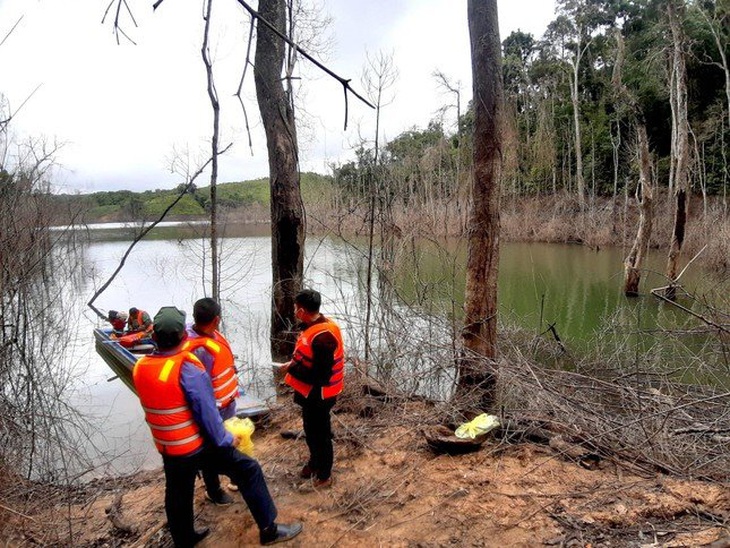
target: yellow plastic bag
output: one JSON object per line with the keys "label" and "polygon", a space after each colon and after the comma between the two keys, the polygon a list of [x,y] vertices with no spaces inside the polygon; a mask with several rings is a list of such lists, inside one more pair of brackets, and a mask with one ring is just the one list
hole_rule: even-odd
{"label": "yellow plastic bag", "polygon": [[484,413],[479,415],[470,421],[458,427],[455,432],[455,437],[462,439],[473,439],[480,435],[487,433],[500,425],[498,417]]}
{"label": "yellow plastic bag", "polygon": [[226,429],[235,436],[239,438],[239,442],[236,448],[241,452],[253,458],[254,450],[254,445],[251,437],[255,429],[255,424],[248,418],[231,417],[223,422]]}

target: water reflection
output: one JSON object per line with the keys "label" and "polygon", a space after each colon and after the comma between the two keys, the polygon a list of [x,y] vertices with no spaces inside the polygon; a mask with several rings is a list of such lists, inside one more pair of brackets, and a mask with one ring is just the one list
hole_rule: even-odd
{"label": "water reflection", "polygon": [[[621,294],[623,253],[619,250],[593,251],[579,246],[502,244],[499,281],[500,321],[529,329],[538,335],[551,323],[569,348],[605,343],[607,352],[659,359],[653,352],[659,337],[646,339],[646,333],[696,326],[687,315],[646,296],[627,301]],[[459,335],[464,289],[465,244],[458,241],[411,241],[399,242],[389,253],[388,276],[376,272],[370,338],[374,356],[371,374],[395,382],[406,391],[447,397],[455,375],[451,365]],[[67,349],[86,370],[79,407],[96,418],[100,432],[90,440],[110,461],[105,471],[118,472],[160,465],[136,398],[119,380],[108,382],[112,373],[93,349],[92,328],[102,323],[84,304],[115,269],[129,244],[130,235],[108,230],[95,234],[84,253],[85,281],[73,296],[82,319],[74,326],[77,338],[88,343]],[[268,341],[271,290],[270,239],[266,228],[250,225],[229,230],[228,234],[244,234],[225,238],[222,245],[223,330],[236,353],[242,387],[259,397],[274,398]],[[201,226],[175,226],[153,231],[154,238],[139,242],[118,277],[94,304],[103,311],[137,306],[153,313],[162,306],[173,305],[190,312],[194,301],[206,294],[209,283],[208,245]],[[366,252],[363,247],[336,239],[308,237],[305,261],[305,283],[323,294],[323,312],[334,317],[343,328],[349,355],[363,356],[364,337]],[[649,260],[648,272],[642,279],[642,293],[665,283],[659,273],[665,257],[654,253]],[[695,271],[686,273],[685,285],[694,291],[721,291],[725,286]],[[708,339],[698,336],[696,346],[701,349]],[[673,350],[693,343],[682,340]]]}

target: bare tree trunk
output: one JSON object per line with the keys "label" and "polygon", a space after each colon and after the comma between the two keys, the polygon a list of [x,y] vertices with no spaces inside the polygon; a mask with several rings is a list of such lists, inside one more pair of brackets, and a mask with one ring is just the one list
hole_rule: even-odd
{"label": "bare tree trunk", "polygon": [[495,361],[497,354],[497,282],[499,251],[499,219],[503,94],[501,70],[501,49],[496,0],[468,0],[468,13],[472,59],[474,110],[475,120],[473,142],[473,190],[468,235],[468,251],[465,296],[465,322],[462,334],[464,352],[460,362],[458,391],[466,392],[477,387],[481,394],[481,407],[490,406],[494,403],[495,373],[494,368],[485,364]]}
{"label": "bare tree trunk", "polygon": [[211,165],[210,188],[210,205],[211,209],[210,216],[211,276],[211,296],[220,303],[220,279],[219,272],[220,262],[218,253],[217,204],[217,181],[218,171],[219,137],[220,106],[214,82],[209,49],[209,33],[213,0],[208,0],[205,19],[204,41],[201,50],[202,58],[206,69],[207,83],[207,90],[213,113],[213,132],[211,138]]}
{"label": "bare tree trunk", "polygon": [[675,179],[675,212],[674,225],[666,272],[669,283],[665,296],[671,299],[675,297],[675,284],[678,273],[680,256],[684,240],[688,208],[688,160],[689,148],[688,135],[689,131],[687,102],[686,73],[680,17],[674,4],[670,2],[668,9],[673,42],[673,57],[672,68],[676,115],[676,148],[672,151],[676,156]]}
{"label": "bare tree trunk", "polygon": [[698,4],[699,11],[707,23],[716,44],[720,58],[720,66],[724,72],[725,86],[725,92],[728,110],[727,112],[728,122],[730,125],[730,64],[726,52],[726,46],[728,38],[727,11],[724,17],[721,15],[718,17],[713,15],[712,20],[705,9]]}
{"label": "bare tree trunk", "polygon": [[624,291],[626,296],[638,296],[642,264],[647,253],[651,236],[653,219],[653,183],[651,174],[650,155],[645,124],[641,122],[637,127],[637,133],[640,170],[639,189],[640,195],[639,199],[640,213],[639,223],[636,237],[631,250],[624,263],[625,268]]}
{"label": "bare tree trunk", "polygon": [[580,105],[578,84],[579,72],[580,55],[577,55],[573,68],[573,72],[571,86],[571,96],[573,107],[573,112],[575,139],[575,144],[574,142],[576,161],[576,183],[579,202],[583,207],[585,199],[585,184],[583,174],[582,142],[580,124]]}
{"label": "bare tree trunk", "polygon": [[676,74],[675,69],[671,68],[669,81],[670,93],[670,106],[672,118],[671,125],[670,156],[670,166],[668,185],[668,197],[674,196],[676,184],[677,138],[677,118],[678,120],[677,111],[676,86],[675,84]]}
{"label": "bare tree trunk", "polygon": [[617,97],[614,102],[614,109],[616,113],[615,123],[616,127],[616,136],[611,130],[609,125],[609,134],[611,139],[613,154],[613,165],[614,169],[613,174],[614,178],[613,183],[613,195],[614,207],[617,197],[619,173],[620,149],[622,144],[621,139],[621,118],[620,113],[621,109],[621,105],[618,98],[623,90],[622,71],[625,54],[625,43],[621,32],[617,30],[614,34],[616,41],[616,49],[613,73],[612,76],[612,85]]}
{"label": "bare tree trunk", "polygon": [[[258,25],[255,61],[255,79],[257,98],[266,134],[270,173],[271,225],[272,237],[272,280],[271,351],[273,360],[285,360],[292,354],[294,340],[291,331],[294,322],[293,309],[295,295],[301,289],[305,235],[305,217],[303,204],[301,199],[296,129],[293,110],[285,92],[281,77],[286,44],[264,25]],[[286,6],[285,0],[259,0],[259,14],[281,32],[285,34]]]}
{"label": "bare tree trunk", "polygon": [[[721,146],[723,162],[723,189],[722,196],[723,212],[723,216],[727,216],[727,194],[728,172],[728,166],[726,150],[724,138],[724,124],[721,124],[720,133]],[[730,111],[730,104],[729,106],[729,113]],[[729,121],[729,128],[730,126],[730,119]]]}

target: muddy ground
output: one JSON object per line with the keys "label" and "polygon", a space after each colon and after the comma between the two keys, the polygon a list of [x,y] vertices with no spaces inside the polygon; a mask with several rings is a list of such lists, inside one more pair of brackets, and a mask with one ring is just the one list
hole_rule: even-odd
{"label": "muddy ground", "polygon": [[[308,455],[304,439],[288,437],[302,429],[296,407],[286,398],[254,435],[256,456],[261,462],[282,521],[303,521],[305,531],[288,545],[294,547],[343,547],[542,546],[706,546],[730,546],[730,490],[727,485],[639,472],[634,466],[605,459],[589,468],[542,444],[501,442],[495,438],[488,439],[478,451],[460,455],[437,454],[427,445],[422,431],[423,421],[434,413],[421,402],[407,402],[391,408],[349,408],[342,404],[334,418],[336,460],[332,488],[304,493],[297,473]],[[171,546],[163,509],[164,478],[161,470],[126,477],[96,481],[79,490],[67,504],[41,509],[35,515],[6,513],[5,538],[9,545],[133,546],[140,547]],[[211,527],[211,534],[200,547],[257,546],[258,534],[250,514],[238,494],[233,505],[219,508],[206,500],[200,479],[196,488],[196,525]]]}

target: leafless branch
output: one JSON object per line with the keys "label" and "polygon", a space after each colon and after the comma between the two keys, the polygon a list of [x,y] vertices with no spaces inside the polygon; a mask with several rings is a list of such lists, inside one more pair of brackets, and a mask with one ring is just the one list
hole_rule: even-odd
{"label": "leafless branch", "polygon": [[24,15],[21,15],[13,26],[6,34],[0,42],[0,46],[2,46],[9,37],[17,27],[23,19]]}
{"label": "leafless branch", "polygon": [[253,146],[249,122],[246,108],[241,96],[242,89],[247,70],[249,65],[253,65],[250,60],[250,54],[252,45],[255,26],[255,19],[251,18],[244,66],[238,88],[235,95],[238,99],[242,109],[248,140],[249,148],[253,157]]}
{"label": "leafless branch", "polygon": [[15,112],[10,114],[6,119],[0,120],[0,131],[4,130],[7,126],[17,115],[24,107],[33,96],[40,88],[43,84],[39,84],[23,101],[19,107],[15,111]]}
{"label": "leafless branch", "polygon": [[[197,178],[207,167],[213,160],[213,158],[209,158],[192,176],[180,193],[163,212],[158,219],[143,229],[140,234],[135,237],[122,257],[118,266],[109,278],[94,294],[87,304],[100,318],[106,319],[106,316],[98,309],[93,304],[98,297],[112,282],[123,267],[132,250],[136,245],[140,241],[158,224],[163,221],[172,208],[182,199]],[[232,145],[229,145],[219,153],[222,154]]]}
{"label": "leafless branch", "polygon": [[371,108],[376,108],[370,102],[352,89],[350,85],[350,79],[344,79],[322,64],[276,28],[269,22],[262,18],[259,13],[250,6],[243,0],[237,0],[240,5],[254,18],[258,20],[262,23],[272,32],[288,44],[304,57],[327,74],[342,84],[345,102],[345,117],[344,128],[347,129],[348,111],[348,91]]}
{"label": "leafless branch", "polygon": [[137,27],[137,23],[132,11],[129,6],[126,0],[111,0],[104,13],[101,23],[104,24],[106,18],[112,6],[116,3],[115,17],[113,25],[113,30],[118,44],[120,43],[119,36],[120,34],[135,46],[137,44],[125,33],[120,24],[120,15],[123,5],[134,26]]}

